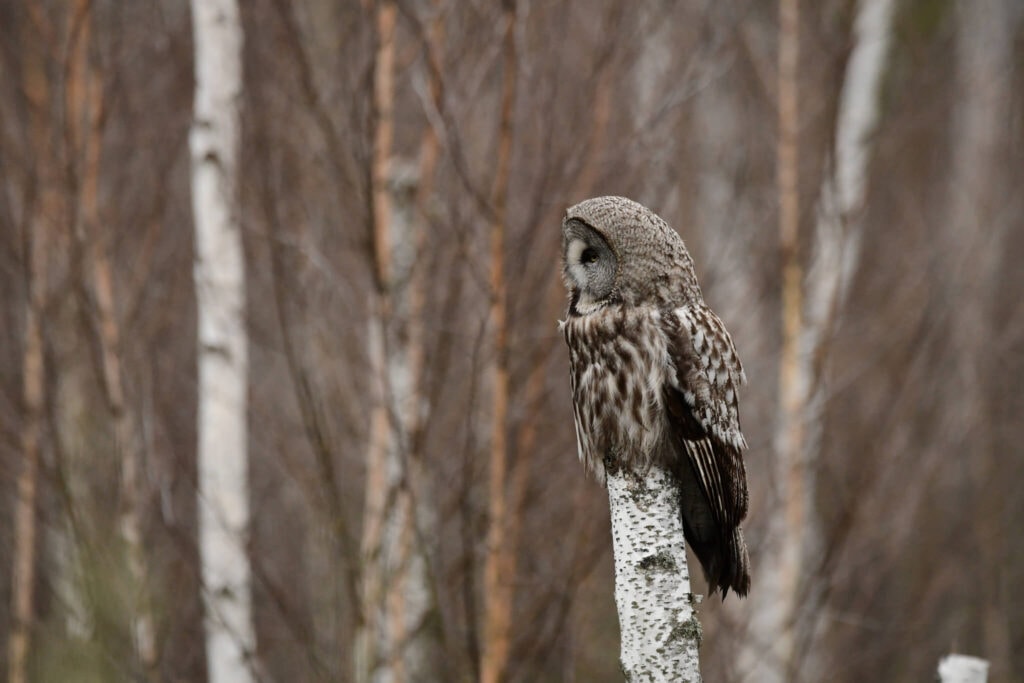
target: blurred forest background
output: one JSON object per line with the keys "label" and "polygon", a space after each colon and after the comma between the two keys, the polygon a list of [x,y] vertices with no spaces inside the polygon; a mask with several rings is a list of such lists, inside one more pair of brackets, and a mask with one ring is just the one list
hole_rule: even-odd
{"label": "blurred forest background", "polygon": [[[619,672],[607,498],[577,462],[564,343],[555,328],[566,302],[559,274],[560,221],[566,207],[588,196],[620,193],[647,204],[681,232],[695,258],[707,300],[729,327],[751,380],[741,399],[751,496],[752,596],[702,604],[702,668],[707,681],[932,681],[938,657],[953,650],[988,658],[993,682],[1024,680],[1024,197],[1024,8],[1018,0],[722,0],[549,2],[540,0],[248,0],[240,4],[244,70],[237,208],[245,249],[250,527],[245,541],[252,579],[252,677],[268,681],[617,681]],[[197,502],[197,314],[189,152],[195,47],[188,3],[178,0],[3,0],[0,13],[0,584],[4,670],[11,681],[206,681]],[[875,81],[852,67],[859,49]]]}

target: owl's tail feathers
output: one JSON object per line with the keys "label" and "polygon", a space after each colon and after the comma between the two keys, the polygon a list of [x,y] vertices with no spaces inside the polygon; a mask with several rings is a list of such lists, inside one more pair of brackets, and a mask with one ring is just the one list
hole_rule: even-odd
{"label": "owl's tail feathers", "polygon": [[[723,601],[726,598],[730,589],[740,596],[746,596],[750,587],[750,567],[748,551],[740,527],[736,528],[709,542],[700,542],[694,534],[686,533],[687,539],[700,563],[706,580],[709,586],[709,594],[713,595],[715,591],[721,589]],[[689,531],[684,523],[684,531]]]}

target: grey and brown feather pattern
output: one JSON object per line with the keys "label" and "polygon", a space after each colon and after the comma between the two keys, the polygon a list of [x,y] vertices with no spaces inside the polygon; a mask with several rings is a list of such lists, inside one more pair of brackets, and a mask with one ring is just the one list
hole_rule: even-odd
{"label": "grey and brown feather pattern", "polygon": [[743,456],[746,446],[738,414],[738,389],[746,377],[732,341],[720,319],[705,305],[690,256],[681,238],[659,217],[641,205],[622,197],[599,197],[569,208],[563,226],[563,268],[570,299],[568,314],[561,327],[570,351],[571,381],[579,454],[587,469],[603,481],[606,456],[622,466],[643,470],[655,462],[674,474],[679,486],[684,532],[703,569],[711,592],[721,587],[724,596],[730,589],[744,596],[750,588],[749,561],[740,525],[747,513],[748,497]]}

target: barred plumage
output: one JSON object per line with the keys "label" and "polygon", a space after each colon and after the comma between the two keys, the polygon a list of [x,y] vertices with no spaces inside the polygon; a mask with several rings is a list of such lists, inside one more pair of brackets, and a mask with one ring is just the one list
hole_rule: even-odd
{"label": "barred plumage", "polygon": [[564,277],[571,296],[567,318],[560,326],[569,347],[575,420],[580,459],[603,482],[606,455],[620,465],[641,470],[656,462],[674,474],[679,485],[685,536],[701,564],[710,587],[745,595],[750,587],[749,562],[740,524],[747,512],[748,498],[742,454],[746,447],[738,415],[738,387],[745,382],[745,374],[732,341],[722,322],[704,303],[690,257],[680,237],[663,220],[639,204],[620,197],[601,197],[570,207],[563,225]]}

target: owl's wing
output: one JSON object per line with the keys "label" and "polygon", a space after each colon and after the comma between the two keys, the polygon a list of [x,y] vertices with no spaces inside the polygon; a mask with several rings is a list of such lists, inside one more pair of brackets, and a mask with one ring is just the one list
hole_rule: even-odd
{"label": "owl's wing", "polygon": [[742,455],[747,445],[740,427],[737,388],[745,382],[745,375],[731,338],[720,320],[710,309],[701,304],[693,304],[670,311],[663,317],[672,367],[665,390],[666,408],[676,434],[694,471],[697,485],[709,504],[713,519],[722,530],[735,528],[746,515],[748,503],[745,472]]}

